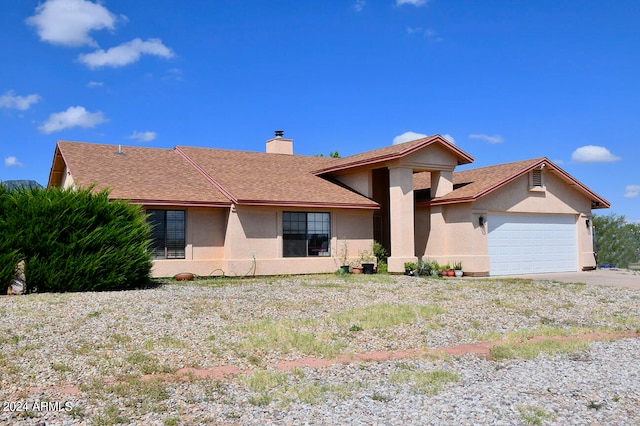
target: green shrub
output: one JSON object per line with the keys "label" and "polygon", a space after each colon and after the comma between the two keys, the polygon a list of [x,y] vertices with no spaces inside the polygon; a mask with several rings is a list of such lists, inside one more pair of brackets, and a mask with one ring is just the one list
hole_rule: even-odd
{"label": "green shrub", "polygon": [[123,201],[109,201],[107,191],[93,192],[92,188],[80,190],[53,188],[23,188],[11,191],[0,189],[0,229],[2,253],[10,253],[0,257],[0,282],[3,286],[10,281],[17,260],[24,259],[29,291],[65,292],[70,291],[97,291],[135,288],[148,283],[152,264],[150,252],[150,229],[141,208]]}

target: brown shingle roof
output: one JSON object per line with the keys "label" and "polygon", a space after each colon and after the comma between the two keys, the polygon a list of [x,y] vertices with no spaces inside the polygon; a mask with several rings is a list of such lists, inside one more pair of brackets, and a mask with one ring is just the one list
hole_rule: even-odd
{"label": "brown shingle roof", "polygon": [[378,208],[377,203],[355,192],[313,174],[313,170],[335,163],[337,159],[283,154],[274,154],[206,148],[182,147],[175,148],[192,161],[194,165],[210,176],[214,183],[234,201],[239,204],[310,206],[325,206],[371,208]]}
{"label": "brown shingle roof", "polygon": [[[59,141],[56,150],[57,156],[61,155],[77,186],[88,186],[95,183],[97,191],[110,187],[110,198],[123,199],[152,204],[178,204],[229,205],[230,201],[184,159],[172,150],[166,149],[132,147],[128,146],[122,148],[123,154],[118,154],[118,146],[108,145]],[[61,165],[55,161],[51,171],[49,185],[61,183]]]}
{"label": "brown shingle roof", "polygon": [[[461,171],[453,173],[453,180],[454,190],[448,194],[435,198],[430,201],[432,205],[472,201],[497,189],[537,167],[544,163],[550,170],[554,170],[562,179],[576,186],[576,188],[591,198],[593,202],[600,203],[593,208],[603,208],[611,206],[608,202],[576,180],[563,170],[546,158],[537,158],[532,159]],[[429,172],[414,174],[414,191],[430,190],[431,185]]]}
{"label": "brown shingle roof", "polygon": [[308,207],[337,207],[374,209],[380,207],[377,203],[345,187],[315,175],[311,171],[337,161],[331,158],[298,156],[205,148],[177,147],[173,150],[156,148],[122,147],[123,154],[118,154],[118,146],[60,141],[57,146],[49,181],[50,186],[61,185],[65,163],[76,184],[84,187],[95,184],[97,190],[111,188],[110,197],[116,199],[125,199],[145,204],[168,205],[214,205],[227,206],[233,203],[257,205],[276,205]]}
{"label": "brown shingle roof", "polygon": [[339,159],[335,163],[315,171],[316,174],[323,174],[347,169],[361,166],[365,166],[388,161],[400,158],[410,154],[432,144],[437,143],[441,144],[453,152],[458,158],[458,164],[467,164],[473,162],[473,158],[468,154],[446,140],[439,135],[434,135],[429,137],[381,148]]}

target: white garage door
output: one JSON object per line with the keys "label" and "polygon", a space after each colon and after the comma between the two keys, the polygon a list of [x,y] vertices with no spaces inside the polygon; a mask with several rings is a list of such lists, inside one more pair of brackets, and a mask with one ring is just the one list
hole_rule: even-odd
{"label": "white garage door", "polygon": [[489,214],[488,219],[489,234],[488,239],[488,250],[490,258],[490,275],[507,275],[535,273],[577,271],[577,245],[575,216],[569,215],[536,215],[514,214]]}

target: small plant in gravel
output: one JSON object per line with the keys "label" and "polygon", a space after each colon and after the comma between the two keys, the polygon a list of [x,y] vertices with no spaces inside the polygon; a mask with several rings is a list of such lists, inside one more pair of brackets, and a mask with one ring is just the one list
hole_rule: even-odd
{"label": "small plant in gravel", "polygon": [[106,406],[103,410],[101,415],[96,415],[92,420],[92,424],[96,426],[112,426],[117,424],[121,424],[128,423],[129,419],[125,417],[120,415],[119,409],[116,404],[111,404]]}
{"label": "small plant in gravel", "polygon": [[180,422],[180,421],[179,417],[171,417],[164,419],[163,424],[166,426],[178,426]]}
{"label": "small plant in gravel", "polygon": [[344,344],[333,339],[326,333],[315,333],[311,331],[298,331],[298,329],[305,325],[309,326],[314,324],[312,320],[300,321],[282,320],[276,321],[269,319],[257,322],[233,327],[245,336],[240,346],[240,350],[253,351],[257,350],[264,351],[276,350],[284,353],[294,350],[304,354],[317,355],[331,357],[340,352]]}
{"label": "small plant in gravel", "polygon": [[518,409],[520,413],[523,420],[526,424],[538,426],[543,424],[544,421],[552,419],[552,415],[550,414],[543,408],[531,406],[519,406]]}
{"label": "small plant in gravel", "polygon": [[431,396],[440,392],[444,384],[460,381],[460,377],[457,373],[447,370],[419,371],[407,370],[404,370],[391,374],[390,379],[392,383],[410,383],[414,392]]}
{"label": "small plant in gravel", "polygon": [[380,304],[369,305],[344,311],[335,315],[336,322],[343,324],[357,324],[361,327],[366,329],[375,328],[384,328],[396,326],[402,324],[413,324],[422,319],[428,319],[445,312],[440,306],[428,305],[396,304],[382,303]]}
{"label": "small plant in gravel", "polygon": [[393,400],[393,397],[383,394],[375,392],[374,393],[371,397],[371,399],[379,402],[383,402],[385,403],[390,401]]}
{"label": "small plant in gravel", "polygon": [[53,363],[51,366],[51,367],[54,371],[61,372],[67,372],[72,371],[72,368],[62,363]]}
{"label": "small plant in gravel", "polygon": [[520,358],[521,359],[534,359],[542,353],[553,355],[559,353],[571,353],[587,349],[588,345],[586,342],[572,340],[566,341],[560,341],[547,339],[540,341],[535,341],[520,343],[507,343],[494,346],[490,349],[490,354],[493,359],[499,361],[499,360]]}
{"label": "small plant in gravel", "polygon": [[156,357],[140,352],[134,352],[126,357],[126,361],[133,366],[134,366],[143,374],[149,374],[161,372],[169,372],[169,369],[165,366],[160,364],[160,363]]}

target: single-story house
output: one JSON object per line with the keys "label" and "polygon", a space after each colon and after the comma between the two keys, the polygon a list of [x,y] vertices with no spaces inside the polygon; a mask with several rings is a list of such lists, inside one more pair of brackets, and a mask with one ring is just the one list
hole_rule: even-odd
{"label": "single-story house", "polygon": [[548,159],[540,158],[456,172],[456,166],[472,163],[472,156],[438,135],[341,158],[293,155],[293,141],[279,132],[266,142],[266,153],[181,146],[163,149],[57,141],[48,186],[110,188],[110,197],[142,205],[154,226],[154,276],[160,277],[188,271],[200,275],[268,275],[333,272],[339,268],[345,255],[353,262],[377,240],[389,251],[389,272],[404,272],[404,263],[422,258],[443,263],[462,262],[465,274],[478,276],[584,270],[596,267],[591,226],[591,209],[608,208],[610,204]]}

